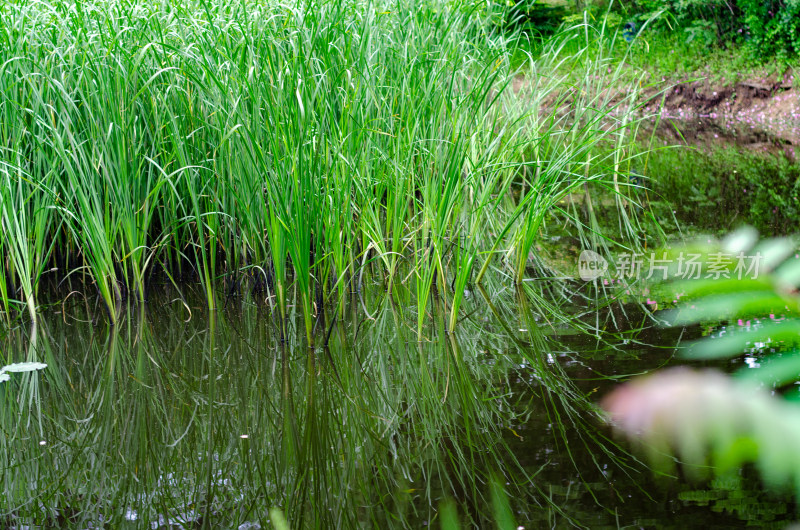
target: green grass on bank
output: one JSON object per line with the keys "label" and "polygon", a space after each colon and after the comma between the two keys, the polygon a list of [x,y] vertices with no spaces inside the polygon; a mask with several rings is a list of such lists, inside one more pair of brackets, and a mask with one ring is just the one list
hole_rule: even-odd
{"label": "green grass on bank", "polygon": [[794,74],[800,71],[800,64],[797,60],[757,62],[740,46],[735,45],[723,46],[708,46],[698,41],[687,42],[685,34],[669,34],[652,31],[641,34],[631,47],[631,53],[623,57],[619,54],[617,59],[623,59],[632,67],[649,73],[653,82],[663,78],[668,82],[684,81],[691,79],[707,79],[715,85],[726,87],[745,81],[755,81],[779,78],[784,75],[795,77],[794,86],[800,86],[800,76]]}

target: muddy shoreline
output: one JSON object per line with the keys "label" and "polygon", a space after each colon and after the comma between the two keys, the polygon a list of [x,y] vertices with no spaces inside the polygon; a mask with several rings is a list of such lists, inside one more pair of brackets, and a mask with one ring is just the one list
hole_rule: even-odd
{"label": "muddy shoreline", "polygon": [[[725,78],[713,83],[709,78],[674,81],[667,79],[652,83],[643,90],[644,112],[651,115],[659,124],[660,136],[677,144],[715,146],[729,145],[757,152],[782,153],[795,160],[800,156],[800,80],[788,73],[776,78],[761,78],[726,84]],[[608,87],[599,96],[612,104],[621,102],[628,94],[628,87]],[[562,94],[553,94],[544,104],[569,105],[571,98],[561,98]],[[528,86],[525,76],[520,74],[514,82],[514,92],[519,93]]]}
{"label": "muddy shoreline", "polygon": [[[647,93],[651,100],[646,109],[652,112],[657,111],[659,104],[663,105],[660,114],[662,118],[691,122],[697,120],[716,123],[719,131],[713,131],[714,127],[704,127],[712,136],[721,132],[734,132],[725,136],[737,138],[736,145],[760,150],[773,150],[782,147],[786,154],[794,158],[795,147],[800,145],[800,88],[792,75],[787,73],[779,77],[753,79],[725,85],[724,78],[719,82],[713,82],[708,79],[703,79],[671,83],[666,81],[649,89]],[[693,135],[693,128],[689,127],[686,132]]]}

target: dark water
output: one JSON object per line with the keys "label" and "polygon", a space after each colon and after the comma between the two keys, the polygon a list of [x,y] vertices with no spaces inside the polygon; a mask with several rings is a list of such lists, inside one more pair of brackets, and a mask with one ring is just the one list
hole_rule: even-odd
{"label": "dark water", "polygon": [[200,302],[185,307],[176,294],[163,293],[144,308],[130,309],[116,329],[91,323],[91,310],[75,297],[44,312],[46,318],[35,332],[24,326],[6,333],[1,346],[6,361],[40,360],[49,366],[38,374],[19,374],[0,386],[0,463],[3,485],[0,526],[54,528],[271,528],[269,508],[280,507],[294,528],[439,527],[438,511],[443,502],[454,502],[464,526],[491,527],[490,480],[503,483],[519,526],[527,528],[582,526],[591,528],[774,525],[797,518],[791,495],[766,494],[748,470],[709,482],[686,481],[679,467],[674,476],[657,476],[623,444],[617,442],[602,421],[595,403],[622,379],[671,363],[675,343],[696,331],[649,329],[647,315],[637,307],[594,309],[591,301],[554,306],[532,282],[521,291],[497,286],[492,293],[470,292],[456,334],[446,334],[446,313],[435,305],[421,340],[415,331],[416,309],[409,299],[379,296],[380,288],[353,296],[342,319],[320,323],[314,349],[295,338],[303,335],[300,316],[289,318],[285,340],[265,303],[231,298],[223,311],[208,315]]}
{"label": "dark water", "polygon": [[650,191],[640,193],[640,199],[651,207],[655,218],[670,232],[728,233],[745,223],[754,226],[764,235],[782,235],[796,232],[800,211],[800,167],[797,134],[800,124],[793,123],[794,134],[787,137],[774,130],[759,128],[752,124],[703,118],[679,120],[670,119],[659,122],[659,127],[645,147],[652,150],[633,165],[633,173]]}

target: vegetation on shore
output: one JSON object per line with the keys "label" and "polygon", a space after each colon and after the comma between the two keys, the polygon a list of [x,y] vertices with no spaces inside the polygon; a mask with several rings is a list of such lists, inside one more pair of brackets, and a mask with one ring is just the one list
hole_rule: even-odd
{"label": "vegetation on shore", "polygon": [[[96,289],[105,304],[110,322],[117,321],[120,301],[146,299],[149,278],[160,273],[176,284],[185,279],[200,281],[209,308],[218,306],[216,291],[225,277],[228,289],[249,288],[262,293],[284,317],[291,285],[306,317],[306,336],[311,342],[313,316],[325,306],[341,309],[345,291],[356,288],[366,269],[384,279],[388,291],[399,282],[413,284],[422,315],[431,292],[443,295],[454,326],[465,285],[482,277],[501,255],[514,282],[524,281],[532,247],[548,215],[563,198],[593,182],[619,195],[625,224],[636,217],[619,176],[633,155],[638,90],[614,103],[597,90],[618,75],[588,50],[609,39],[607,26],[583,26],[548,45],[539,57],[514,66],[511,57],[519,57],[519,33],[499,31],[485,10],[438,1],[385,3],[316,0],[287,5],[246,2],[85,3],[16,1],[0,7],[0,84],[2,215],[0,302],[8,319],[24,307],[35,322],[42,278],[84,280],[78,290]],[[567,78],[557,74],[565,69],[581,76],[568,95],[556,90]],[[522,90],[515,92],[512,83],[522,67],[529,74]],[[586,222],[567,212],[567,221]]]}

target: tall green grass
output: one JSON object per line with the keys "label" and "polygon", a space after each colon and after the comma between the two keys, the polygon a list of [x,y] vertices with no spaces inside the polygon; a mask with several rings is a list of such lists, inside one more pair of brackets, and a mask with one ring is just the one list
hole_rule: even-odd
{"label": "tall green grass", "polygon": [[[419,333],[429,297],[440,296],[451,314],[449,329],[454,329],[465,286],[480,280],[501,254],[515,282],[524,281],[531,252],[549,212],[588,181],[615,182],[620,160],[630,156],[625,139],[635,128],[636,92],[613,101],[599,90],[607,64],[588,52],[609,39],[604,28],[576,27],[518,69],[510,59],[520,55],[519,35],[501,33],[489,22],[491,13],[444,0],[383,2],[311,0],[277,4],[251,1],[80,2],[15,0],[0,7],[0,148],[4,185],[2,247],[6,252],[0,297],[5,315],[21,300],[35,319],[38,280],[59,259],[71,266],[59,271],[60,278],[81,270],[105,303],[110,321],[116,323],[120,301],[146,299],[149,278],[158,271],[175,283],[188,279],[200,282],[209,308],[216,308],[221,278],[230,278],[230,285],[263,290],[284,321],[295,293],[304,315],[306,340],[313,343],[315,315],[328,303],[343,311],[347,291],[356,289],[365,276],[382,278],[390,292],[400,283],[413,283],[420,309]],[[613,164],[591,154],[600,147],[613,153]],[[564,53],[566,42],[581,49],[578,53]]]}

